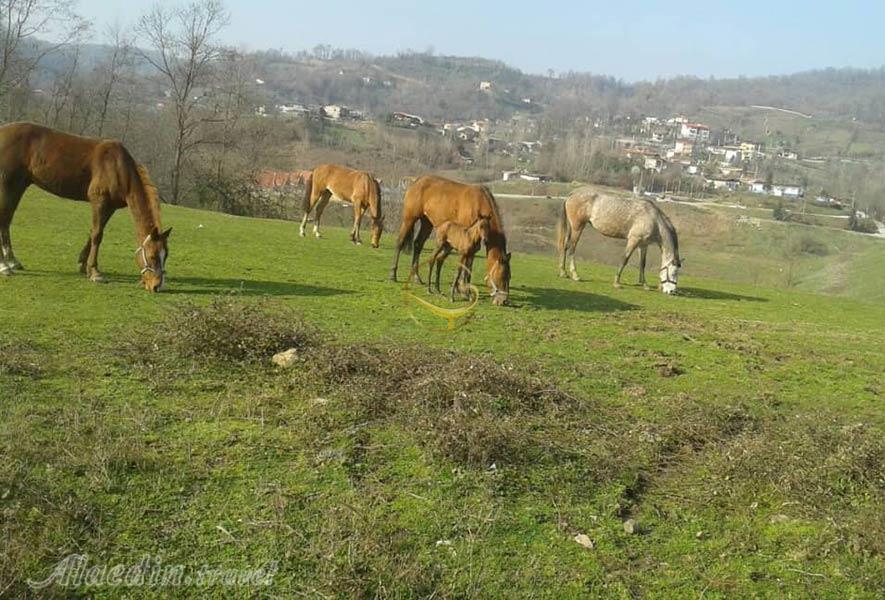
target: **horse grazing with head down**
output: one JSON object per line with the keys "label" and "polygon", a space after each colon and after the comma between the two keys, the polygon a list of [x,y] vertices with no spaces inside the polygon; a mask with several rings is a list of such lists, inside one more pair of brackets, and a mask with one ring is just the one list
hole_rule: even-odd
{"label": "horse grazing with head down", "polygon": [[367,172],[353,170],[339,165],[325,164],[315,168],[310,175],[303,177],[306,187],[303,205],[304,216],[300,228],[300,236],[306,236],[305,229],[311,210],[316,210],[314,229],[315,237],[320,238],[319,224],[322,213],[332,196],[342,201],[352,203],[354,212],[354,222],[351,234],[351,241],[355,244],[361,244],[360,229],[363,213],[368,209],[372,219],[372,237],[371,244],[374,249],[378,247],[383,229],[383,220],[381,204],[381,191],[379,182]]}
{"label": "horse grazing with head down", "polygon": [[79,257],[80,269],[93,282],[107,281],[98,269],[98,253],[106,223],[118,208],[128,207],[133,218],[138,245],[135,251],[135,260],[141,271],[142,285],[151,292],[160,291],[165,281],[165,263],[168,256],[167,242],[171,229],[161,232],[159,196],[144,167],[139,166],[122,144],[116,141],[76,136],[31,123],[22,122],[0,125],[0,274],[8,275],[22,266],[14,255],[10,235],[10,225],[23,193],[29,185],[33,184],[55,195],[74,200],[90,202],[92,210],[92,226],[90,235]]}
{"label": "horse grazing with head down", "polygon": [[577,244],[587,223],[603,235],[614,238],[625,239],[627,243],[623,259],[615,277],[614,285],[619,288],[622,272],[636,248],[640,248],[640,284],[647,288],[645,273],[647,248],[650,243],[661,247],[660,288],[666,294],[675,294],[677,287],[678,271],[681,266],[676,229],[669,219],[654,202],[645,199],[625,198],[602,192],[590,186],[586,186],[573,191],[563,203],[558,228],[559,273],[561,277],[567,277],[566,264],[568,258],[570,275],[573,280],[579,280],[575,264],[575,255]]}
{"label": "horse grazing with head down", "polygon": [[[510,261],[511,256],[506,249],[506,238],[497,204],[491,192],[483,186],[470,185],[431,175],[425,175],[416,180],[406,191],[403,202],[402,220],[389,277],[392,281],[396,280],[399,256],[403,249],[411,245],[413,253],[409,278],[419,278],[417,271],[421,251],[432,230],[448,221],[468,228],[481,218],[488,218],[488,231],[485,242],[487,262],[486,278],[491,289],[492,302],[496,305],[507,304],[511,274]],[[471,257],[465,265],[467,269],[460,280],[464,283],[470,283],[472,264]],[[414,225],[420,222],[420,227],[413,240]]]}
{"label": "horse grazing with head down", "polygon": [[480,217],[474,224],[467,228],[450,221],[443,222],[435,231],[435,248],[429,263],[428,284],[428,292],[432,294],[434,277],[434,266],[436,270],[436,291],[440,294],[440,275],[443,264],[453,250],[457,250],[460,258],[455,277],[452,284],[450,295],[451,301],[455,300],[455,292],[462,278],[467,276],[467,265],[473,258],[483,242],[487,240],[490,229],[490,222],[489,217]]}

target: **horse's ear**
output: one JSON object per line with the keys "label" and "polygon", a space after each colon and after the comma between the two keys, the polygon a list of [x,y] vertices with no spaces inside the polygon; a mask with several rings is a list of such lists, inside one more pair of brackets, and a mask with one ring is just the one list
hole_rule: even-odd
{"label": "horse's ear", "polygon": [[171,234],[172,228],[171,226],[170,228],[169,228],[161,234],[162,239],[167,240],[170,234]]}
{"label": "horse's ear", "polygon": [[149,238],[154,241],[158,241],[160,238],[160,234],[157,228],[153,227],[151,231],[150,230]]}
{"label": "horse's ear", "polygon": [[506,254],[506,262],[510,263],[509,262],[511,258],[511,254],[512,253],[508,252]]}

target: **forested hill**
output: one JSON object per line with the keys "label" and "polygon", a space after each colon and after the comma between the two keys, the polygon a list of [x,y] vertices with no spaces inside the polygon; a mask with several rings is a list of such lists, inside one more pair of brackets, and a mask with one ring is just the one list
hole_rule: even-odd
{"label": "forested hill", "polygon": [[[397,110],[419,113],[433,119],[460,117],[504,117],[517,110],[550,111],[553,115],[592,114],[603,116],[642,114],[696,113],[702,107],[714,105],[767,105],[786,108],[815,116],[843,117],[885,125],[885,67],[876,69],[826,69],[781,76],[723,79],[704,79],[686,76],[649,82],[628,83],[609,76],[584,73],[526,74],[501,62],[479,58],[437,56],[425,53],[402,53],[396,56],[371,57],[354,52],[324,59],[305,55],[295,58],[269,52],[255,55],[259,68],[265,70],[273,91],[281,96],[308,103],[343,103],[372,111]],[[483,80],[492,83],[491,91],[482,93],[479,86]]]}

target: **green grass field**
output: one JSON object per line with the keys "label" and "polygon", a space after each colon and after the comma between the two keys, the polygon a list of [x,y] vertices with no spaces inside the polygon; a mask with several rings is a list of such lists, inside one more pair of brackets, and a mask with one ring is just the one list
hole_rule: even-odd
{"label": "green grass field", "polygon": [[[25,581],[45,579],[65,556],[85,553],[93,564],[134,564],[148,554],[169,565],[256,568],[277,560],[278,570],[270,587],[165,588],[163,595],[213,597],[649,597],[878,598],[885,587],[885,309],[882,274],[885,244],[864,246],[844,267],[837,296],[756,286],[731,277],[725,256],[704,264],[722,264],[721,279],[695,277],[689,262],[677,298],[635,287],[611,288],[612,267],[582,263],[583,282],[560,280],[551,256],[514,254],[512,307],[494,308],[485,296],[471,321],[451,333],[432,333],[411,320],[400,285],[386,281],[393,240],[386,234],[379,249],[350,246],[342,229],[328,228],[324,240],[296,238],[297,225],[164,206],[164,225],[171,227],[168,291],[152,296],[138,288],[130,216],[119,212],[105,236],[100,263],[111,283],[94,286],[78,274],[75,260],[87,234],[88,207],[31,191],[23,201],[12,230],[17,254],[28,270],[0,282],[0,315],[0,597],[153,597],[157,589],[107,587],[30,589]],[[202,354],[209,342],[185,352],[176,340],[201,340],[199,316],[219,311],[219,324],[246,337],[293,311],[315,330],[296,369]],[[573,541],[579,533],[590,537],[592,550]]]}

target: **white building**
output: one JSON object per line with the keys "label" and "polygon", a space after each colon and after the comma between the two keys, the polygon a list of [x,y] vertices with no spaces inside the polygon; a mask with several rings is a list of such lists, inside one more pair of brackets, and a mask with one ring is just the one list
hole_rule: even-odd
{"label": "white building", "polygon": [[679,135],[683,138],[700,142],[707,142],[710,138],[710,128],[706,125],[695,123],[685,122],[680,125]]}

